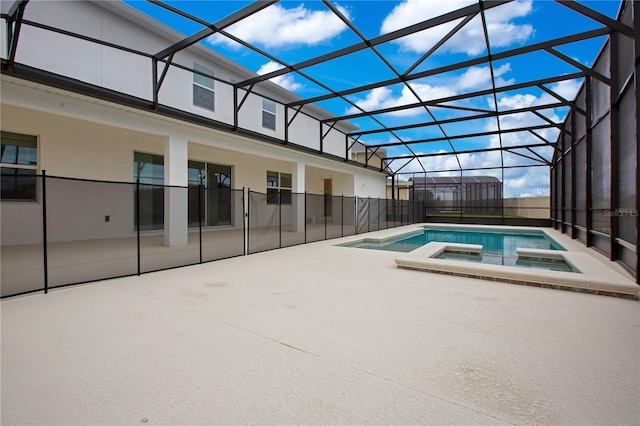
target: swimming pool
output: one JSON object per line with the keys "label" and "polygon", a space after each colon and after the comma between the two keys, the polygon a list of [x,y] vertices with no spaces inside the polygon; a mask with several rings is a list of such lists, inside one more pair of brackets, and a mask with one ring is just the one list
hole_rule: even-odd
{"label": "swimming pool", "polygon": [[416,231],[380,241],[373,241],[365,239],[342,245],[348,247],[392,251],[408,253],[431,242],[453,243],[483,245],[482,253],[505,256],[517,256],[516,248],[527,248],[551,250],[566,250],[559,244],[550,238],[541,230],[517,230],[493,229],[451,228],[427,227],[420,231]]}
{"label": "swimming pool", "polygon": [[[594,259],[591,254],[569,250],[549,235],[549,231],[539,228],[518,227],[427,224],[408,228],[402,233],[384,232],[342,245],[397,251],[393,256],[397,268],[402,269],[530,286],[634,299],[640,299],[637,285]],[[448,241],[427,241],[428,237],[441,239],[448,238]],[[502,253],[498,254],[487,254],[488,250]]]}

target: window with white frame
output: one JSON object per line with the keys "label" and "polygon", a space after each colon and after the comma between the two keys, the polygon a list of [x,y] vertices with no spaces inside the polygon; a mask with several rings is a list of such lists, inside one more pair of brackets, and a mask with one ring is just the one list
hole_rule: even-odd
{"label": "window with white frame", "polygon": [[273,100],[263,99],[262,116],[262,126],[267,129],[274,130],[276,129],[276,104]]}
{"label": "window with white frame", "polygon": [[36,201],[36,196],[37,167],[38,165],[37,140],[36,136],[4,131],[0,131],[0,138],[1,187],[1,194],[0,198],[4,201]]}
{"label": "window with white frame", "polygon": [[282,173],[271,171],[267,171],[267,204],[278,204],[278,192],[280,192],[280,200],[281,204],[291,204],[291,195],[292,175],[288,173]]}
{"label": "window with white frame", "polygon": [[193,105],[212,111],[215,111],[215,82],[213,78],[214,74],[214,71],[206,67],[196,63],[194,63],[193,84]]}

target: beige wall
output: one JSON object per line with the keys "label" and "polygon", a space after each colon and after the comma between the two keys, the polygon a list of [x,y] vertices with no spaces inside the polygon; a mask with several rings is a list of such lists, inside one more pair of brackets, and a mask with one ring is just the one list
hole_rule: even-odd
{"label": "beige wall", "polygon": [[[371,166],[379,168],[383,167],[382,166],[382,158],[377,155],[373,155],[368,161],[368,165]],[[361,152],[357,153],[353,153],[352,156],[352,160],[365,164],[366,160],[366,156],[364,152]]]}
{"label": "beige wall", "polygon": [[[1,112],[2,130],[35,135],[38,137],[38,171],[46,170],[48,176],[55,176],[134,183],[133,159],[135,151],[164,155],[166,137],[9,105],[3,105]],[[49,241],[123,237],[133,235],[134,192],[132,185],[115,186],[64,180],[48,180]],[[246,188],[256,192],[266,193],[266,171],[295,173],[295,162],[238,152],[206,145],[207,139],[199,139],[199,143],[188,142],[188,159],[232,166],[232,185],[234,189]],[[39,202],[5,202],[1,209],[3,223],[21,223],[20,228],[3,229],[3,243],[21,244],[38,241],[41,236],[41,206]],[[354,195],[354,175],[307,165],[305,169],[305,191],[314,194],[323,194],[323,179],[331,178],[333,182],[333,195]],[[73,218],[63,215],[70,205],[78,205]],[[216,142],[220,142],[220,135],[212,135]],[[110,217],[109,223],[105,221],[105,215]]]}
{"label": "beige wall", "polygon": [[[366,193],[362,196],[377,196],[369,192],[380,192],[383,197],[386,178],[382,173],[291,149],[284,146],[266,143],[235,134],[196,125],[146,112],[104,102],[100,102],[52,88],[45,88],[2,76],[2,128],[31,134],[49,131],[47,139],[71,142],[75,151],[67,154],[76,159],[84,159],[87,165],[82,171],[68,161],[55,161],[47,155],[42,163],[48,172],[76,176],[99,170],[106,172],[93,177],[99,179],[111,179],[118,178],[128,181],[133,178],[132,155],[133,150],[160,153],[164,152],[164,142],[169,135],[185,139],[192,143],[262,158],[275,159],[294,165],[304,165],[334,171],[346,176],[359,176],[366,182]],[[103,167],[103,163],[114,160],[118,155],[118,165],[115,169]],[[344,191],[345,196],[360,188],[354,186],[334,191]],[[237,182],[239,187],[257,184],[250,182]],[[96,140],[96,156],[92,151],[91,140]],[[263,187],[265,179],[261,177],[257,183],[258,187]],[[52,162],[59,164],[52,170]],[[58,135],[53,138],[53,129]],[[125,150],[130,143],[132,149]],[[376,187],[381,191],[374,191],[372,187]],[[16,111],[22,111],[19,117]]]}
{"label": "beige wall", "polygon": [[[332,196],[353,196],[354,192],[354,176],[352,175],[330,170],[307,166],[306,169],[306,189],[309,194],[324,194],[324,183],[325,179],[332,179]],[[313,216],[319,219],[324,215],[324,210],[316,203],[311,203],[307,207],[307,212],[308,216]],[[333,209],[332,216],[337,216],[341,215],[341,203],[332,203]]]}
{"label": "beige wall", "polygon": [[308,166],[306,168],[306,192],[314,194],[324,194],[324,179],[328,178],[332,179],[332,195],[338,195],[353,196],[354,192],[354,179],[353,175],[325,169]]}
{"label": "beige wall", "polygon": [[[46,88],[2,76],[2,107],[0,111],[1,129],[38,136],[38,170],[46,169],[48,175],[87,179],[132,183],[134,178],[133,161],[135,151],[163,155],[169,136],[188,141],[188,159],[231,165],[233,169],[233,185],[235,189],[248,188],[258,192],[266,193],[266,171],[270,170],[294,174],[297,169],[304,170],[306,177],[305,188],[308,193],[322,193],[322,178],[330,177],[334,180],[333,194],[351,196],[357,192],[359,196],[384,197],[386,176],[381,173],[248,138],[105,102],[89,99],[52,88]],[[70,218],[63,215],[48,231],[52,241],[70,239],[89,239],[133,235],[133,195],[126,184],[121,190],[101,192],[79,185],[56,197],[57,201],[50,200],[49,211],[59,204],[61,213],[70,205],[79,207]],[[41,206],[38,202],[3,202],[0,211],[3,224],[16,223],[17,227],[2,227],[2,244],[26,244],[37,241],[42,233],[36,229],[41,220]]]}
{"label": "beige wall", "polygon": [[[133,163],[134,151],[164,155],[164,137],[6,105],[2,110],[3,130],[33,134],[39,137],[39,168],[47,170],[48,176],[57,176],[123,182],[134,182]],[[132,185],[119,186],[63,180],[48,179],[48,202],[49,238],[51,242],[71,240],[124,237],[133,235],[134,225],[134,194]],[[266,174],[268,170],[287,173],[293,173],[294,163],[286,161],[247,154],[189,142],[188,149],[188,159],[232,166],[232,184],[234,189],[250,188],[254,192],[266,193]],[[23,223],[24,227],[4,230],[4,243],[23,243],[41,238],[41,203],[27,203],[3,202],[2,217],[4,223]],[[65,214],[73,204],[78,205],[73,214]],[[332,175],[328,170],[314,169],[326,175]],[[290,208],[284,207],[284,217],[290,216],[287,212]],[[105,222],[105,216],[110,216],[110,222]],[[340,182],[340,186],[347,186],[347,182]],[[350,177],[345,174],[340,174],[345,179]],[[317,187],[315,193],[322,193]],[[27,222],[20,218],[30,218]]]}
{"label": "beige wall", "polygon": [[2,130],[34,135],[38,136],[39,170],[46,170],[48,175],[102,180],[133,182],[133,151],[162,154],[164,149],[164,137],[85,121],[17,107],[3,104],[1,113]]}
{"label": "beige wall", "polygon": [[503,202],[504,212],[507,215],[513,215],[531,218],[550,218],[550,197],[546,196],[542,197],[505,198]]}
{"label": "beige wall", "polygon": [[[410,186],[399,186],[401,187],[396,186],[395,189],[395,195],[396,195],[395,199],[404,200],[409,200],[409,196],[411,188]],[[392,199],[392,189],[390,185],[389,186],[388,184],[386,193],[387,193],[386,197],[389,199]]]}
{"label": "beige wall", "polygon": [[[1,117],[3,130],[29,134],[35,134],[38,138],[39,170],[45,169],[48,175],[100,180],[134,182],[133,159],[134,151],[163,155],[165,137],[32,110],[3,104]],[[293,173],[294,163],[287,161],[243,153],[204,145],[207,141],[200,143],[190,142],[188,148],[188,159],[233,166],[233,188],[240,189],[244,187],[260,192],[266,192],[266,171]],[[333,194],[353,195],[353,175],[309,166],[306,169],[306,191],[310,193],[322,194],[323,188],[322,179],[328,177],[333,178]]]}

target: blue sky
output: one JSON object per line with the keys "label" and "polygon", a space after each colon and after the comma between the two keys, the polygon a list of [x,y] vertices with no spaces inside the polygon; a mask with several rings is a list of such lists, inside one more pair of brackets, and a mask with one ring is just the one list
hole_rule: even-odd
{"label": "blue sky", "polygon": [[[320,1],[286,1],[273,5],[227,30],[287,63],[294,64],[361,41],[359,37],[345,25]],[[547,0],[518,0],[486,11],[492,54],[498,52],[601,27],[598,23],[554,2]],[[485,63],[474,67],[411,81],[410,87],[400,84],[347,95],[352,104],[339,98],[317,104],[339,116],[359,111],[353,104],[367,111],[483,90],[491,87],[489,67]],[[454,10],[477,2],[461,0],[409,0],[399,1],[353,0],[332,3],[368,39]],[[328,62],[304,69],[309,76],[338,91],[396,77],[395,73],[369,49]],[[502,179],[500,165],[532,165],[537,163],[523,156],[507,153],[488,152],[474,154],[441,156],[420,160],[396,160],[391,167],[407,172],[457,169],[459,163],[465,168],[492,167],[490,171],[467,171],[466,175],[492,174]],[[557,75],[575,73],[577,69],[546,52],[538,52],[493,62],[493,68],[498,87]],[[478,15],[425,61],[418,64],[412,72],[423,71],[487,55],[480,19]],[[377,46],[379,51],[401,75],[454,26],[456,22]],[[548,195],[548,167],[504,170],[505,196]],[[210,48],[260,74],[275,70],[280,65],[221,36],[214,36],[202,42]],[[404,140],[418,140],[463,134],[495,130],[498,120],[491,118],[464,123],[422,127],[396,133]],[[463,116],[470,113],[444,108],[431,108],[429,112],[422,109],[376,115],[378,120],[388,126],[423,123]],[[242,1],[166,1],[209,22],[217,21],[251,3]],[[497,135],[412,145],[413,152],[426,154],[451,151],[451,145],[460,150],[500,146]],[[499,110],[521,108],[553,102],[553,98],[538,88],[503,92],[497,96]],[[146,2],[127,1],[133,6],[187,35],[197,32],[201,26]],[[585,65],[591,64],[605,39],[601,37],[558,47],[559,51]],[[326,90],[300,75],[291,73],[278,78],[274,81],[305,98],[327,94]],[[545,124],[541,118],[526,113],[504,116],[500,122],[501,128]],[[582,1],[585,5],[615,19],[619,6],[619,1]],[[493,96],[482,96],[449,104],[488,110],[495,109]],[[545,86],[572,100],[582,81],[571,80]],[[514,133],[502,136],[502,145],[542,142],[530,133]],[[386,133],[364,136],[361,141],[378,144],[398,142],[395,137]],[[535,154],[521,149],[514,151],[535,159],[539,155],[549,160],[552,152],[550,147],[533,148]],[[380,128],[379,124],[368,117],[351,120],[363,130]],[[562,108],[545,110],[544,115],[555,121],[562,121],[567,111]],[[411,155],[405,147],[387,147],[389,156]],[[538,132],[554,142],[558,134],[552,128]],[[444,172],[439,175],[459,175],[461,172]]]}

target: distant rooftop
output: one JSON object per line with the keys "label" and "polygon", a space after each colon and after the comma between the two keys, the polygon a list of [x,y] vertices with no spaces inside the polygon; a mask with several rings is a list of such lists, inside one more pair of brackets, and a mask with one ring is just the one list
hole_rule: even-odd
{"label": "distant rooftop", "polygon": [[493,176],[461,176],[447,176],[445,177],[418,177],[412,178],[415,183],[421,183],[434,184],[449,184],[472,183],[491,183],[500,182],[500,180]]}

